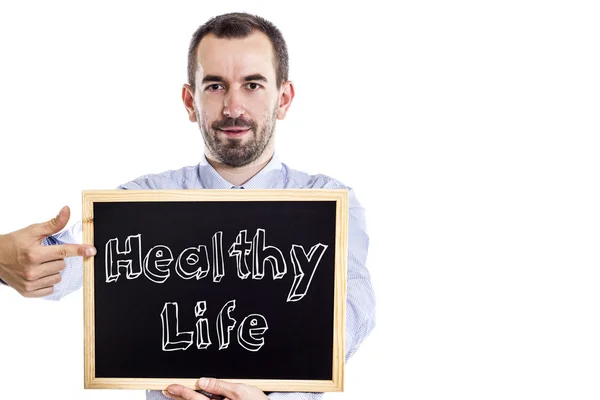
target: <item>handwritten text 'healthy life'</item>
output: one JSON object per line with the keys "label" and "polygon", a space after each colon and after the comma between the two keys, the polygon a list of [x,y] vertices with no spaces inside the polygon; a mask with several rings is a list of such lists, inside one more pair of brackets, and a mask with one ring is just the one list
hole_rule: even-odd
{"label": "handwritten text 'healthy life'", "polygon": [[[165,245],[158,245],[151,248],[142,259],[141,234],[128,236],[124,243],[124,249],[120,251],[118,238],[110,239],[105,246],[105,261],[106,283],[117,282],[121,274],[121,269],[126,269],[126,279],[134,279],[143,274],[151,281],[158,284],[165,282],[171,275],[171,268],[181,278],[187,280],[192,279],[201,280],[208,276],[212,266],[212,282],[219,283],[225,274],[224,255],[222,240],[223,233],[219,231],[212,236],[212,264],[209,258],[207,246],[201,245],[184,249],[175,260],[171,249]],[[266,265],[270,265],[273,279],[281,279],[287,272],[287,264],[282,252],[278,247],[265,245],[265,229],[258,229],[252,239],[247,241],[247,230],[240,230],[235,241],[229,248],[228,255],[235,258],[238,278],[260,280],[264,278]],[[294,277],[286,302],[297,302],[305,296],[327,245],[317,243],[307,251],[302,245],[292,244],[290,251]],[[194,331],[179,332],[178,315],[178,304],[174,302],[166,302],[160,315],[162,322],[162,351],[187,350],[193,343]],[[238,344],[249,351],[258,351],[264,344],[263,336],[268,328],[266,319],[260,314],[250,314],[238,325],[237,334]],[[229,347],[230,335],[238,321],[230,315],[235,310],[235,300],[230,300],[222,308],[217,317],[216,328],[219,351]],[[196,324],[196,348],[205,349],[212,345],[207,318],[199,318]],[[202,317],[207,309],[206,301],[198,301],[195,308],[195,317]]]}

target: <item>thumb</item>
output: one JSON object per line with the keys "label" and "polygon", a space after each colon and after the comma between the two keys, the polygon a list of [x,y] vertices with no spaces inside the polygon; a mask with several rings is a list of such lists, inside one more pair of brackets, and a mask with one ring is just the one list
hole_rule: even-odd
{"label": "thumb", "polygon": [[36,235],[45,237],[52,235],[61,231],[65,227],[68,222],[70,218],[70,209],[68,206],[64,206],[60,211],[58,215],[50,220],[39,224],[34,225],[34,228]]}
{"label": "thumb", "polygon": [[198,381],[198,387],[212,394],[216,394],[221,395],[233,400],[237,400],[242,397],[242,394],[244,385],[240,384],[232,383],[212,378],[200,378]]}
{"label": "thumb", "polygon": [[181,385],[173,384],[168,387],[166,391],[162,393],[168,397],[175,399],[192,400],[207,400],[208,398],[202,395],[191,389]]}

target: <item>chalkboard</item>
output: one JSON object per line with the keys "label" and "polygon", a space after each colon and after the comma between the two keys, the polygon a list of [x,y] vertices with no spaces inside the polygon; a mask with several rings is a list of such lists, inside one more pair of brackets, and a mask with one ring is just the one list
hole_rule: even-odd
{"label": "chalkboard", "polygon": [[83,191],[83,242],[95,245],[98,254],[84,262],[85,388],[164,389],[170,384],[177,383],[193,388],[199,377],[211,377],[250,384],[267,391],[342,391],[343,387],[348,190],[221,190]]}

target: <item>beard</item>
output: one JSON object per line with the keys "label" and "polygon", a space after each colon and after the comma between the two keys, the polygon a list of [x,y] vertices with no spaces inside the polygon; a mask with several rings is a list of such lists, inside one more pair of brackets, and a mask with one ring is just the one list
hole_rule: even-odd
{"label": "beard", "polygon": [[[227,118],[213,122],[208,127],[208,122],[200,118],[199,112],[196,112],[197,119],[204,142],[207,147],[220,163],[233,167],[240,167],[248,165],[259,158],[263,153],[272,138],[275,129],[277,110],[275,107],[271,116],[265,120],[265,124],[261,127],[254,121],[250,119],[236,118]],[[250,137],[238,138],[223,137],[223,135],[219,135],[218,130],[232,127],[240,127],[249,129],[252,135]]]}

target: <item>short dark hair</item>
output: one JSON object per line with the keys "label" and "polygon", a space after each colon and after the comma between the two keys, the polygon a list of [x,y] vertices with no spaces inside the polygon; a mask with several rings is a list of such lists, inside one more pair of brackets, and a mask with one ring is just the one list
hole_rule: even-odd
{"label": "short dark hair", "polygon": [[246,13],[226,13],[212,18],[197,29],[193,35],[189,46],[188,55],[188,82],[193,89],[195,89],[195,76],[198,65],[196,52],[202,38],[211,33],[220,38],[244,38],[250,35],[255,30],[262,32],[269,38],[273,47],[274,55],[274,66],[276,73],[276,80],[277,86],[288,80],[289,62],[288,52],[286,43],[280,31],[274,24],[259,16]]}

